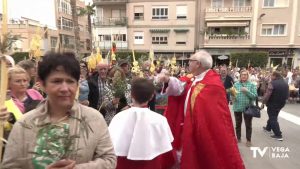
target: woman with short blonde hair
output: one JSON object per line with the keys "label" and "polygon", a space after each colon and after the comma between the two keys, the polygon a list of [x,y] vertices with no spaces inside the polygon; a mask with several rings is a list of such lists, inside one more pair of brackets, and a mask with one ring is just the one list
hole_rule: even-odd
{"label": "woman with short blonde hair", "polygon": [[252,125],[252,116],[247,115],[244,113],[247,106],[248,106],[254,102],[257,96],[257,94],[256,85],[250,82],[249,79],[249,72],[246,70],[241,70],[240,73],[240,81],[236,82],[233,87],[237,90],[237,93],[233,100],[233,109],[235,117],[236,127],[236,134],[238,142],[241,142],[241,125],[244,117],[244,119],[246,127],[246,137],[247,141],[246,144],[249,148],[251,145]]}
{"label": "woman with short blonde hair", "polygon": [[42,100],[43,100],[43,96],[37,91],[33,89],[28,89],[29,85],[30,78],[27,72],[22,68],[18,66],[17,66],[10,68],[8,71],[8,88],[10,91],[12,100],[13,100],[15,104],[23,114],[31,110],[36,107],[37,104]]}

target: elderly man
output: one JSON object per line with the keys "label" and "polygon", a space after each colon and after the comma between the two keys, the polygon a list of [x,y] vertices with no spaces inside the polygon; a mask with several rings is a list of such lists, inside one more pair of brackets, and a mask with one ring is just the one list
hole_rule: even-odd
{"label": "elderly man", "polygon": [[100,111],[104,117],[107,123],[108,124],[109,124],[111,120],[116,113],[116,108],[119,102],[119,98],[114,98],[112,92],[111,88],[107,81],[107,76],[109,65],[105,63],[99,63],[97,66],[98,74],[97,74],[93,76],[88,79],[88,83],[90,91],[88,97],[89,102],[89,106],[94,108]]}
{"label": "elderly man", "polygon": [[212,66],[212,58],[210,54],[202,50],[191,56],[189,60],[189,68],[190,74],[179,79],[165,75],[161,75],[159,79],[167,87],[165,91],[169,96],[169,100],[167,109],[165,113],[174,136],[173,146],[178,155],[181,169],[198,169],[202,168],[211,169],[243,169],[245,168],[237,146],[237,140],[235,139],[232,121],[229,108],[227,104],[225,90],[219,75],[214,71],[210,69]]}

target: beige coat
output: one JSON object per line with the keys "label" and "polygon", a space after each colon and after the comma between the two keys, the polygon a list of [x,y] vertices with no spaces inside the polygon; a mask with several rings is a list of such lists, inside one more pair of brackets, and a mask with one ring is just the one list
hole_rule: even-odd
{"label": "beige coat", "polygon": [[[74,146],[77,151],[76,155],[72,156],[71,159],[76,161],[76,169],[114,169],[116,166],[116,158],[106,123],[103,117],[99,112],[92,108],[78,104],[76,101],[70,111],[70,115],[77,118],[69,118],[68,122],[70,125],[70,134],[76,134],[80,136],[80,138],[76,138]],[[47,100],[41,103],[37,108],[28,113],[19,121],[15,124],[10,134],[4,155],[3,162],[1,167],[5,169],[33,169],[32,159],[34,150],[36,143],[37,130],[32,127],[33,126],[41,125],[50,122],[50,118],[47,111],[48,107]],[[82,129],[81,121],[88,123],[91,128],[91,132],[85,132]]]}

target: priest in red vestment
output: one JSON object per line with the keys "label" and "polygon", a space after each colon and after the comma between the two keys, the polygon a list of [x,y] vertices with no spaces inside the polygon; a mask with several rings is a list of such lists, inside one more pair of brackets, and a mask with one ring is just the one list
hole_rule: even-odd
{"label": "priest in red vestment", "polygon": [[189,69],[191,74],[179,79],[165,75],[159,75],[158,80],[165,83],[166,88],[165,93],[169,95],[168,106],[165,113],[167,119],[174,137],[173,147],[177,152],[181,169],[246,169],[241,158],[234,132],[230,111],[226,99],[226,94],[219,75],[211,69],[212,65],[212,58],[210,54],[202,50],[191,56],[189,62]]}

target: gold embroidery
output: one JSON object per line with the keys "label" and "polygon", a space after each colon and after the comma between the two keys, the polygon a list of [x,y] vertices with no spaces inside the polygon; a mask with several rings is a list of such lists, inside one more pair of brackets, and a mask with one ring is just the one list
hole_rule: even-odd
{"label": "gold embroidery", "polygon": [[205,86],[204,84],[200,83],[198,83],[195,87],[192,94],[191,99],[191,112],[190,112],[192,116],[192,111],[193,113],[196,98],[201,91]]}

